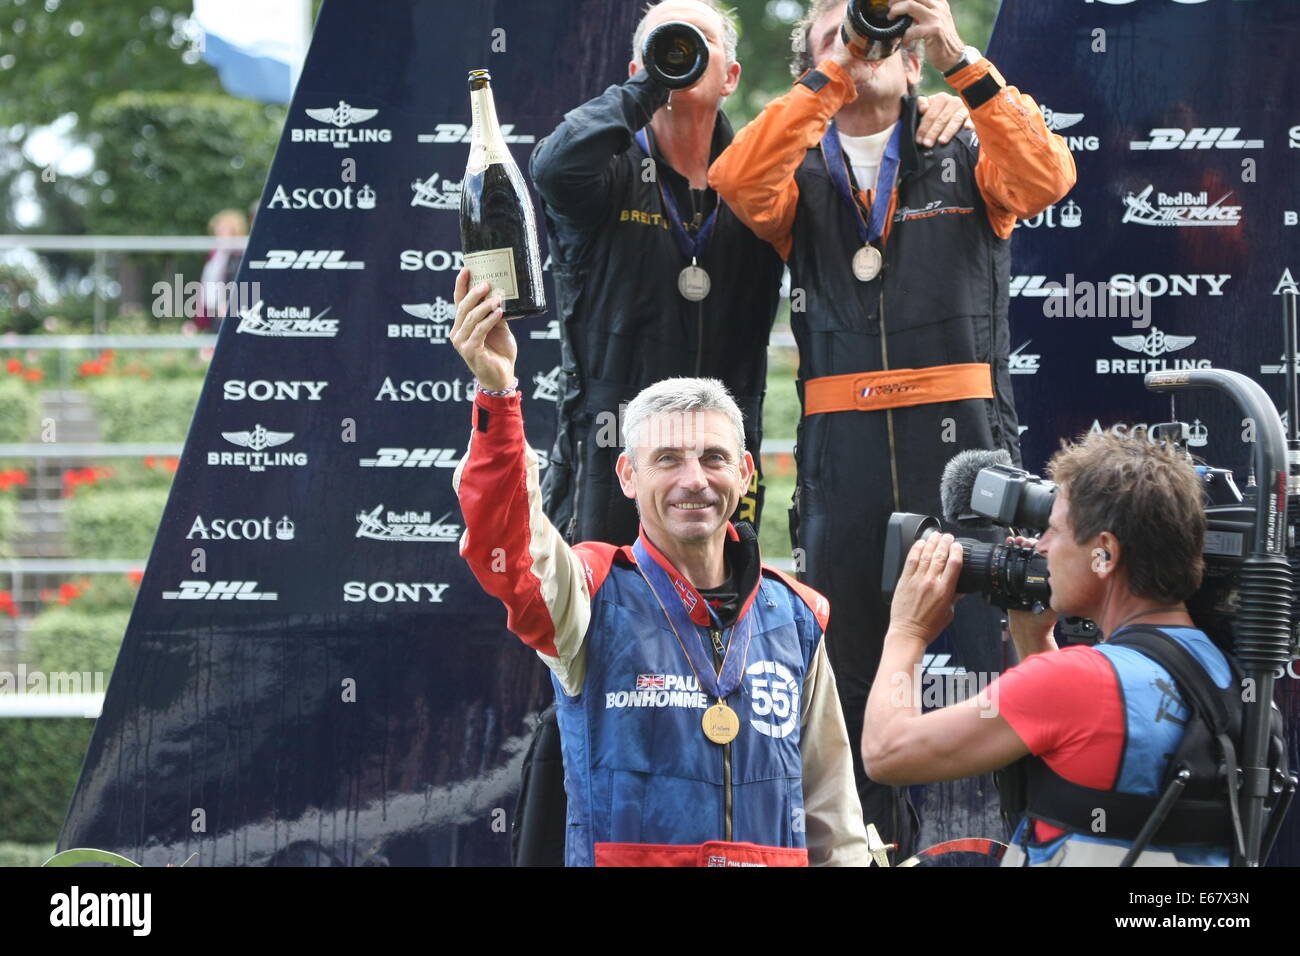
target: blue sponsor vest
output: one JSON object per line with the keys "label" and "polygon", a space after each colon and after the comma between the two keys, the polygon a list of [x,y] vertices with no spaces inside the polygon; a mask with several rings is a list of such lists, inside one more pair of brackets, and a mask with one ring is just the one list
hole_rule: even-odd
{"label": "blue sponsor vest", "polygon": [[[1178,695],[1173,678],[1161,665],[1134,648],[1100,643],[1094,649],[1108,659],[1117,676],[1125,713],[1125,743],[1113,791],[1155,797],[1161,794],[1161,784],[1170,758],[1178,747],[1191,711]],[[1164,632],[1192,654],[1219,688],[1227,688],[1233,676],[1225,656],[1202,631],[1185,627],[1161,627]],[[1091,833],[1071,832],[1042,844],[1029,843],[1032,836],[1027,816],[1019,825],[1011,841],[1027,852],[1029,865],[1046,865],[1070,842],[1129,847],[1129,841],[1103,838]],[[1178,847],[1150,845],[1148,851],[1173,853],[1180,863],[1226,867],[1231,861],[1228,847]]]}
{"label": "blue sponsor vest", "polygon": [[[592,866],[597,843],[692,845],[725,839],[726,797],[724,747],[705,738],[701,723],[705,709],[715,703],[698,685],[690,665],[654,595],[637,569],[618,557],[593,598],[586,642],[586,674],[580,695],[569,697],[553,676],[568,798],[566,866]],[[820,639],[819,625],[811,609],[782,580],[764,570],[754,599],[737,623],[736,631],[753,626],[741,687],[726,700],[740,718],[741,730],[729,747],[732,841],[788,848],[805,848],[800,725],[804,680]]]}

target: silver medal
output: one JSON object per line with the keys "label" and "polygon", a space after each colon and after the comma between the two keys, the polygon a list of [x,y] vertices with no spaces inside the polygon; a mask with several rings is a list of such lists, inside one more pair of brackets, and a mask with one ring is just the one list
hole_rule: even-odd
{"label": "silver medal", "polygon": [[864,282],[868,282],[874,279],[880,274],[882,266],[882,255],[874,246],[866,245],[855,253],[852,260],[852,271],[857,279]]}
{"label": "silver medal", "polygon": [[711,288],[711,280],[706,270],[697,265],[693,264],[683,268],[679,274],[678,285],[680,294],[689,301],[696,302],[701,301],[707,297]]}

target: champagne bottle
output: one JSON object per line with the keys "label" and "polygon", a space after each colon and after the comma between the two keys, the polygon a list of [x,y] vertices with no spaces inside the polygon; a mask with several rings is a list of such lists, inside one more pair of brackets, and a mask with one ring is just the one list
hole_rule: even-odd
{"label": "champagne bottle", "polygon": [[488,70],[474,70],[469,73],[470,96],[473,127],[469,157],[461,192],[460,223],[461,240],[465,263],[471,273],[471,287],[488,280],[495,294],[501,294],[506,320],[540,314],[547,311],[533,207],[524,178],[508,150],[497,118]]}

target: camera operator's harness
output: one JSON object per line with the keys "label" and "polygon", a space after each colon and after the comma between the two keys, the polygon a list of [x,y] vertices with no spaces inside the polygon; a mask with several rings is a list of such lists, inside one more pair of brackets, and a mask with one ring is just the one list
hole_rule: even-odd
{"label": "camera operator's harness", "polygon": [[[1234,864],[1244,858],[1244,837],[1238,795],[1241,766],[1239,756],[1245,706],[1241,673],[1228,654],[1224,656],[1232,675],[1225,688],[1217,686],[1201,663],[1177,640],[1155,627],[1134,626],[1107,642],[1107,646],[1133,648],[1171,674],[1190,713],[1179,745],[1167,765],[1158,796],[1090,788],[1072,782],[1055,773],[1041,757],[1026,757],[1003,772],[1000,781],[1004,815],[1039,820],[1071,833],[1099,835],[1129,844],[1120,866],[1133,865],[1150,844],[1173,849],[1231,849]],[[1284,817],[1294,789],[1288,787],[1287,752],[1280,711],[1273,707],[1268,759],[1270,774],[1278,785],[1265,809],[1269,821],[1259,856],[1265,859]],[[1092,841],[1085,848],[1099,853],[1085,862],[1103,865],[1116,862],[1120,847]],[[1013,852],[1003,865],[1028,864],[1029,855]],[[1129,737],[1126,733],[1125,748],[1116,784],[1128,761]],[[1105,820],[1102,834],[1098,834],[1098,820]],[[1055,852],[1050,861],[1058,864],[1062,858]]]}

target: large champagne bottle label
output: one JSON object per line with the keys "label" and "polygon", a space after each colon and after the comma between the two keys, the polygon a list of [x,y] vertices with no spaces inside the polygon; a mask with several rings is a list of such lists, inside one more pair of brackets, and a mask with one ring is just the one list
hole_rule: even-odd
{"label": "large champagne bottle label", "polygon": [[471,275],[471,286],[488,280],[493,290],[503,298],[505,318],[510,319],[540,314],[546,310],[540,255],[533,207],[524,178],[508,149],[498,121],[488,71],[471,71],[469,79],[473,128],[468,162],[461,192],[460,223],[463,256]]}

